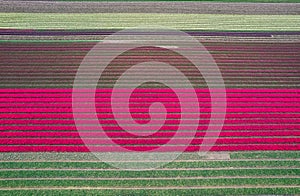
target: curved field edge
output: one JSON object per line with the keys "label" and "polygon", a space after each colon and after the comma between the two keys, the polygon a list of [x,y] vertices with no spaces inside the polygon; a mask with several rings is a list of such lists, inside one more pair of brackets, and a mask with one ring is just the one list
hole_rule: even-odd
{"label": "curved field edge", "polygon": [[63,13],[59,14],[55,13],[0,13],[0,28],[9,29],[36,29],[40,30],[51,29],[63,29],[67,30],[74,29],[118,29],[148,26],[155,26],[166,27],[184,30],[201,30],[224,31],[300,31],[300,26],[297,24],[300,19],[300,15],[236,15],[222,14],[218,15],[210,14],[157,14],[148,13],[144,14],[136,13],[94,13],[90,14],[70,13],[72,14]]}

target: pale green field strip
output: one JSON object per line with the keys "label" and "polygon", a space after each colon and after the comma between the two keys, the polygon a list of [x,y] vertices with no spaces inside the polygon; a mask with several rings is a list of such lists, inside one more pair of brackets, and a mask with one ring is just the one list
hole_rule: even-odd
{"label": "pale green field strip", "polygon": [[0,28],[25,29],[90,29],[120,29],[133,27],[154,26],[169,27],[184,30],[195,30],[236,31],[299,31],[300,27],[299,23],[300,19],[300,15],[232,15],[196,14],[159,14],[121,13],[113,13],[79,14],[35,13],[0,13]]}
{"label": "pale green field strip", "polygon": [[[179,156],[176,160],[187,160],[208,161],[205,159],[212,159],[215,161],[219,159],[219,158],[224,159],[236,160],[243,159],[253,159],[256,161],[262,159],[274,159],[276,160],[295,159],[300,162],[300,151],[256,151],[254,152],[231,152],[207,153],[204,157],[200,157],[198,153],[184,153]],[[0,162],[2,165],[2,161],[12,161],[10,162],[19,161],[94,161],[99,162],[99,159],[92,153],[64,153],[38,152],[36,153],[0,153]]]}

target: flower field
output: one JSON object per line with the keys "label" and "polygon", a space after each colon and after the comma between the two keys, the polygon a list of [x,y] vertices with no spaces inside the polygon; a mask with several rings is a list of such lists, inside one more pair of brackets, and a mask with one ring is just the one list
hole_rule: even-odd
{"label": "flower field", "polygon": [[[0,1],[0,195],[6,195],[251,195],[300,195],[300,17],[300,3],[296,0],[246,1],[226,0],[222,2],[181,1],[134,1],[130,2],[100,1]],[[84,60],[99,43],[108,47],[97,51],[105,57],[109,57],[109,51],[119,50],[104,39],[121,30],[146,25],[156,25],[182,31],[201,43],[216,64],[224,82],[224,90],[216,80],[218,73],[212,69],[212,62],[207,60],[202,67],[208,74],[199,73],[192,61],[199,58],[197,51],[187,46],[180,49],[191,58],[180,56],[175,47],[164,44],[155,47],[147,45],[128,50],[118,56],[99,74],[96,57],[88,59],[89,68],[81,72],[83,77],[78,79],[78,73]],[[163,162],[164,153],[181,153],[177,158],[152,170],[124,170],[100,159],[102,153],[121,157],[129,151],[141,153],[155,152],[161,155],[162,160],[151,157],[133,161],[117,159],[130,165],[141,164],[146,168],[152,164]],[[115,89],[119,79],[135,65],[155,61],[170,64],[185,75],[194,91],[197,100],[196,109],[192,93],[174,73],[155,65],[128,74],[129,79],[121,84],[126,88]],[[163,81],[176,84],[178,88],[174,89],[152,79],[158,73],[163,75]],[[132,85],[141,80],[147,81],[130,91]],[[145,36],[140,31],[133,31],[129,36]],[[73,89],[76,80],[80,81],[80,89]],[[92,105],[87,101],[90,94],[94,96]],[[95,87],[90,83],[91,79],[98,79]],[[131,43],[118,39],[115,43]],[[226,103],[224,108],[223,92],[226,96]],[[73,104],[77,100],[81,100],[82,104]],[[122,102],[128,96],[128,102]],[[145,35],[153,36],[154,32]]]}

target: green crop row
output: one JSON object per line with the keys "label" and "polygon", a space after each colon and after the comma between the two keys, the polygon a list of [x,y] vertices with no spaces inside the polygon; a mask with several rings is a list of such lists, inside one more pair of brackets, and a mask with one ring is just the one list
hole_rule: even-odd
{"label": "green crop row", "polygon": [[157,190],[112,190],[114,189],[108,190],[97,190],[92,188],[84,190],[76,190],[72,189],[68,190],[24,190],[6,190],[0,191],[1,196],[22,195],[22,196],[43,195],[98,195],[98,196],[102,195],[109,196],[114,195],[112,196],[119,195],[142,195],[140,196],[149,195],[157,196],[160,195],[187,195],[191,196],[195,195],[199,196],[200,195],[283,195],[300,194],[300,188],[295,187],[289,188],[221,188],[215,187],[212,189],[179,189]]}
{"label": "green crop row", "polygon": [[258,152],[236,152],[230,153],[230,158],[233,159],[288,159],[299,159],[298,161],[299,163],[300,157],[300,152],[298,151],[262,151]]}
{"label": "green crop row", "polygon": [[[161,168],[179,168],[177,169],[184,168],[221,168],[247,167],[256,168],[261,167],[294,167],[300,168],[300,162],[296,160],[277,160],[279,161],[265,160],[262,161],[258,160],[252,160],[248,161],[248,160],[241,161],[235,160],[237,161],[204,161],[182,162],[173,162],[169,163]],[[103,169],[114,168],[106,163],[100,162],[73,162],[1,162],[0,167],[2,169],[19,169],[23,168],[28,169],[34,169],[38,168],[43,169],[62,169],[73,168],[78,169],[82,168],[82,169],[86,168],[91,169]]]}
{"label": "green crop row", "polygon": [[234,176],[241,176],[245,177],[250,176],[298,176],[300,172],[300,169],[234,169],[228,170],[224,169],[220,170],[149,170],[143,171],[109,170],[58,170],[31,170],[0,170],[0,178],[58,178],[139,178],[137,177],[145,178],[180,177],[221,177],[225,176],[229,177]]}
{"label": "green crop row", "polygon": [[0,187],[39,187],[43,186],[50,187],[87,187],[119,187],[126,188],[141,187],[169,187],[167,186],[175,187],[212,186],[237,186],[254,185],[261,186],[259,185],[270,186],[275,186],[273,185],[282,186],[299,186],[300,182],[298,178],[234,178],[206,179],[179,179],[173,178],[175,179],[143,180],[138,179],[132,180],[90,180],[86,179],[82,180],[75,179],[77,180],[64,179],[66,180],[46,179],[48,180],[42,179],[32,180],[28,179],[24,180],[1,180]]}

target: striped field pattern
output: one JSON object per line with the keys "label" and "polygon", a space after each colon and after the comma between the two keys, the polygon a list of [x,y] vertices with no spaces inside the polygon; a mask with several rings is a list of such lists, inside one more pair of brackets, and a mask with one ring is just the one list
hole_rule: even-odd
{"label": "striped field pattern", "polygon": [[[0,1],[0,60],[0,195],[229,195],[300,195],[300,22],[300,4],[293,0],[288,0],[294,4],[284,3],[248,4],[230,3],[174,2],[145,1],[123,2],[101,2],[5,1]],[[127,51],[113,60],[103,72],[95,90],[95,112],[104,131],[101,135],[94,126],[88,110],[89,105],[82,104],[76,111],[80,111],[82,118],[74,120],[73,85],[80,65],[87,54],[95,45],[119,30],[144,25],[156,25],[182,30],[202,43],[213,58],[222,75],[225,85],[227,107],[223,126],[219,134],[217,119],[211,119],[213,107],[223,107],[221,102],[212,103],[211,90],[204,78],[191,63],[169,49],[147,46]],[[199,104],[199,122],[194,136],[188,131],[178,133],[174,139],[176,146],[167,144],[173,138],[181,122],[186,122],[187,131],[194,121],[194,113],[189,113],[182,120],[182,108],[178,97],[170,87],[154,82],[147,82],[135,89],[130,97],[129,111],[132,118],[141,125],[152,121],[157,122],[162,118],[160,112],[152,114],[150,110],[157,111],[154,102],[161,102],[166,110],[166,119],[159,131],[147,136],[141,136],[146,128],[139,131],[134,135],[125,130],[131,126],[120,126],[115,118],[111,102],[114,85],[120,76],[133,65],[149,61],[165,62],[175,67],[187,76],[196,93]],[[157,149],[162,145],[167,145],[163,152],[180,152],[183,146],[189,141],[184,151],[177,159],[154,170],[132,171],[119,169],[99,160],[91,151],[99,153],[111,153],[115,156],[122,156],[123,151],[113,147],[107,137],[127,151],[145,152]],[[149,70],[134,75],[139,79],[146,79],[157,72],[165,72],[153,65]],[[81,80],[83,88],[77,96],[85,98],[92,87],[88,80]],[[86,74],[86,78],[100,78],[94,61]],[[170,73],[166,73],[164,79],[181,86],[183,82]],[[207,154],[200,154],[204,141],[214,144]],[[191,96],[190,91],[179,87],[178,92],[188,100]],[[161,161],[142,159],[141,163],[145,165]],[[195,58],[196,52],[187,47],[185,51]],[[125,97],[126,89],[121,89],[117,92],[120,97]],[[84,124],[85,132],[79,132],[78,123]],[[212,87],[218,93],[222,92],[216,82]],[[208,78],[215,78],[217,73],[210,71]],[[211,137],[207,136],[208,128],[212,129]],[[123,107],[125,103],[119,102],[117,107]],[[187,103],[185,107],[193,107],[193,103]],[[128,79],[128,86],[135,82]],[[205,68],[211,70],[211,65],[207,64]],[[102,55],[108,51],[99,51]]]}

